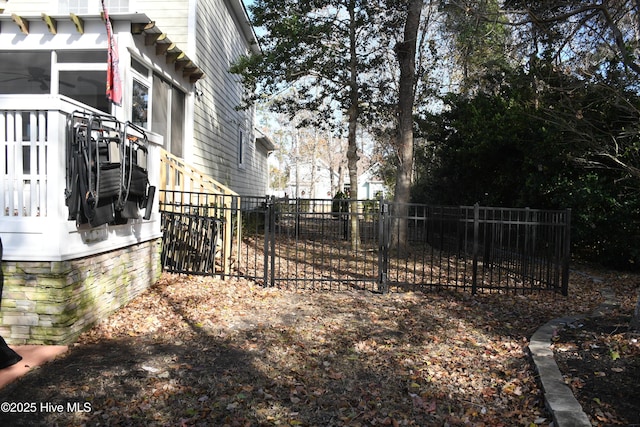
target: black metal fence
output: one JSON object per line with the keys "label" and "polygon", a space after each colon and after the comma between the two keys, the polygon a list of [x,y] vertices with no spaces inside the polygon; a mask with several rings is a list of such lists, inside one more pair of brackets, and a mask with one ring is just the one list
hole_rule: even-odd
{"label": "black metal fence", "polygon": [[[513,209],[472,206],[448,207],[411,204],[399,206],[380,200],[277,199],[268,197],[224,196],[233,199],[221,204],[219,194],[215,206],[204,195],[195,193],[188,198],[193,201],[187,209],[165,208],[161,204],[165,241],[163,256],[165,268],[173,271],[248,278],[266,286],[318,290],[363,289],[380,292],[409,289],[456,288],[470,291],[525,292],[548,290],[567,294],[570,251],[570,210],[554,211],[530,209]],[[226,239],[231,239],[231,270],[222,272],[214,258],[221,252],[211,246]],[[224,236],[220,230],[233,230],[233,236]],[[199,243],[191,237],[199,233],[204,243]],[[233,221],[232,227],[222,227],[223,221]]]}
{"label": "black metal fence", "polygon": [[216,258],[220,258],[222,246],[221,241],[223,231],[222,224],[224,220],[216,204],[211,202],[217,199],[194,193],[186,197],[177,199],[181,203],[175,203],[175,198],[168,198],[172,201],[167,204],[164,193],[160,203],[161,219],[161,225],[163,232],[163,240],[161,260],[164,268],[174,272],[204,274],[216,274]]}
{"label": "black metal fence", "polygon": [[390,238],[402,239],[406,244],[402,245],[400,241],[389,241],[385,246],[388,251],[387,285],[393,287],[454,287],[472,291],[522,291],[551,290],[567,294],[570,253],[570,210],[559,211],[468,206],[453,207],[414,205],[409,205],[394,209],[394,205],[389,205],[390,214],[384,219],[399,229],[402,218],[408,218],[407,236],[401,236],[399,231],[389,233]]}

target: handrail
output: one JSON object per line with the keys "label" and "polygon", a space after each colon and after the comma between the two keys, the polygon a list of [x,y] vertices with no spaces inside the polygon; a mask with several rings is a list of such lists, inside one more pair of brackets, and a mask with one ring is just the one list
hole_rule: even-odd
{"label": "handrail", "polygon": [[198,192],[203,192],[237,196],[238,194],[229,188],[215,180],[205,173],[194,167],[188,164],[182,159],[161,148],[161,165],[163,165],[161,172],[161,183],[162,189]]}

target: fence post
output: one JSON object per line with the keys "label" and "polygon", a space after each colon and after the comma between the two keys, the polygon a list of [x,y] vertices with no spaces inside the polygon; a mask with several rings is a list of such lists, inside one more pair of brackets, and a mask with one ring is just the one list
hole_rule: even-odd
{"label": "fence post", "polygon": [[[524,213],[524,240],[523,245],[522,266],[521,264],[522,269],[521,273],[523,288],[527,287],[526,286],[528,274],[530,257],[534,257],[535,253],[532,249],[531,254],[529,256],[530,243],[532,242],[531,237],[531,233],[532,229],[535,229],[533,222],[532,212],[530,208],[526,206]],[[531,286],[533,286],[533,275],[531,276],[532,281]]]}
{"label": "fence post", "polygon": [[[232,262],[236,268],[242,265],[242,252],[241,248],[243,228],[241,210],[240,212],[241,202],[240,197],[235,195],[223,195],[218,198],[217,204],[222,211],[216,215],[224,221],[223,232],[223,238],[222,243],[224,248],[221,252],[221,256],[223,260],[223,273],[225,277],[230,274]],[[236,260],[232,260],[233,256],[234,236],[235,238]],[[234,235],[234,217],[235,219],[235,236]]]}
{"label": "fence post", "polygon": [[269,286],[269,262],[270,258],[269,253],[270,249],[271,227],[271,205],[269,196],[265,196],[264,229],[264,235],[263,276],[264,286],[267,287]]}
{"label": "fence post", "polygon": [[269,266],[270,270],[270,280],[271,286],[276,287],[275,276],[275,270],[276,248],[276,217],[278,209],[276,205],[276,197],[271,195],[269,206],[270,233],[270,262]]}
{"label": "fence post", "polygon": [[389,203],[384,201],[381,197],[380,201],[379,220],[379,228],[378,232],[379,246],[378,267],[379,271],[378,286],[378,291],[382,293],[388,292],[388,274],[389,242],[389,221],[390,217],[389,212]]}
{"label": "fence post", "polygon": [[562,262],[562,285],[561,292],[563,296],[568,296],[569,269],[571,244],[570,242],[571,236],[571,208],[567,208],[565,215],[566,219],[565,221],[564,238],[564,250]]}
{"label": "fence post", "polygon": [[295,238],[299,237],[300,229],[301,204],[301,200],[298,196],[296,199],[295,210]]}
{"label": "fence post", "polygon": [[474,207],[474,235],[473,250],[472,273],[472,294],[476,295],[477,289],[478,263],[479,243],[479,204],[475,202]]}

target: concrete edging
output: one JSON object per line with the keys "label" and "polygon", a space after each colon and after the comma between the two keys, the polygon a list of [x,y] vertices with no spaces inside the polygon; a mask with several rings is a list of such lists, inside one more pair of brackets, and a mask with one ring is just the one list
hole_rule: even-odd
{"label": "concrete edging", "polygon": [[[566,325],[587,317],[587,315],[580,315],[554,319],[539,328],[533,335],[530,340],[529,348],[544,391],[545,404],[552,416],[555,427],[591,427],[592,425],[588,417],[575,397],[570,387],[566,384],[554,358],[554,354],[551,348],[552,340],[557,331]],[[615,299],[615,294],[610,289],[606,288],[600,291],[605,300],[602,304],[591,313],[591,317],[596,317],[618,305]]]}

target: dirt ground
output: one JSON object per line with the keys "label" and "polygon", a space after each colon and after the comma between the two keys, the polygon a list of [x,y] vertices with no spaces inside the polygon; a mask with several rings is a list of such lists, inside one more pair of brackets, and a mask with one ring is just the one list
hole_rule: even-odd
{"label": "dirt ground", "polygon": [[[459,292],[411,292],[380,295],[364,291],[324,292],[296,292],[260,287],[248,282],[166,274],[152,288],[101,323],[84,333],[66,355],[32,372],[0,392],[0,401],[22,411],[0,411],[0,425],[18,425],[231,426],[360,426],[399,425],[547,426],[552,422],[545,409],[539,384],[527,350],[528,340],[538,327],[557,316],[591,312],[602,300],[598,287],[609,286],[619,295],[637,295],[638,277],[610,272],[571,275],[570,298],[546,293],[531,295],[486,294],[473,296]],[[629,416],[625,410],[610,409],[606,392],[598,391],[596,395],[604,421],[591,417],[598,425],[612,425]],[[615,368],[631,374],[631,364],[638,362],[636,350],[626,336],[612,341],[620,344],[617,361],[630,354],[630,364]],[[619,313],[628,313],[630,298],[626,298]],[[636,406],[637,387],[634,394],[622,393]],[[604,279],[596,284],[591,278],[596,274]],[[570,378],[583,378],[577,370]]]}
{"label": "dirt ground", "polygon": [[567,326],[559,333],[553,346],[555,358],[564,377],[594,425],[603,426],[613,425],[640,426],[640,335],[629,330],[630,317],[627,309],[611,311],[603,316],[584,319]]}

